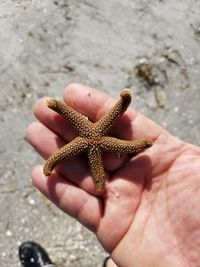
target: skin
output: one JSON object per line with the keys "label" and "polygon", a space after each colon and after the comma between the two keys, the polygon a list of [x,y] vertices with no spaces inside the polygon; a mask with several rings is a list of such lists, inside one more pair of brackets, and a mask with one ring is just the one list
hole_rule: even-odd
{"label": "skin", "polygon": [[[87,160],[84,155],[62,162],[50,177],[46,178],[43,174],[42,166],[35,167],[32,173],[32,179],[35,186],[56,205],[69,215],[74,217],[84,225],[95,233],[99,241],[107,252],[111,254],[113,261],[120,267],[200,267],[200,174],[199,170],[200,164],[200,148],[177,139],[155,123],[130,107],[112,130],[112,135],[119,138],[132,140],[145,138],[154,140],[154,145],[136,157],[131,159],[126,155],[121,156],[110,153],[104,154],[104,165],[107,172],[107,178],[106,189],[101,196],[97,195],[89,172]],[[27,140],[44,159],[66,143],[72,140],[77,134],[70,124],[46,106],[46,97],[37,101],[34,108],[34,113],[38,121],[31,124],[27,130]],[[71,84],[64,90],[64,101],[74,109],[86,115],[94,122],[107,112],[114,105],[115,100],[102,92],[77,84]]]}

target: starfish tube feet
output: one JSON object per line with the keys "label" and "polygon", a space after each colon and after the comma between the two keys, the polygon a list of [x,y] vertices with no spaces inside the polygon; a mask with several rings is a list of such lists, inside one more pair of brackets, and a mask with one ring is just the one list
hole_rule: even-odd
{"label": "starfish tube feet", "polygon": [[123,101],[127,103],[127,105],[129,105],[131,101],[131,90],[127,88],[124,88],[121,93],[120,96],[123,100]]}
{"label": "starfish tube feet", "polygon": [[61,148],[50,156],[45,163],[43,170],[44,175],[47,176],[51,175],[52,172],[56,165],[62,161],[75,156],[80,153],[84,152],[87,148],[88,147],[88,143],[82,138],[81,137],[77,137],[69,143]]}

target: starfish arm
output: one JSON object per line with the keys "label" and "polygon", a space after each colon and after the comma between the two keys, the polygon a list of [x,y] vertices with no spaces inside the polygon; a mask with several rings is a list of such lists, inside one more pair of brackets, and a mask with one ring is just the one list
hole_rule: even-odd
{"label": "starfish arm", "polygon": [[73,109],[61,101],[54,99],[48,99],[47,101],[47,105],[48,107],[56,112],[69,121],[82,137],[89,137],[91,136],[91,132],[92,124],[85,116],[78,112]]}
{"label": "starfish arm", "polygon": [[131,141],[127,140],[122,140],[117,138],[111,137],[102,137],[101,148],[103,149],[101,150],[113,152],[126,153],[137,154],[152,146],[153,142],[152,140],[135,140]]}
{"label": "starfish arm", "polygon": [[84,152],[87,148],[88,147],[88,143],[85,139],[81,137],[77,137],[69,143],[58,150],[50,156],[47,160],[44,165],[43,172],[45,176],[49,176],[52,172],[55,166],[62,161],[66,159],[68,159],[77,155],[80,153]]}
{"label": "starfish arm", "polygon": [[123,90],[120,96],[121,98],[109,112],[103,116],[100,120],[95,123],[95,131],[102,136],[108,133],[116,122],[119,117],[125,112],[129,105],[131,101],[131,90],[129,89],[123,89]]}
{"label": "starfish arm", "polygon": [[102,153],[100,148],[96,147],[90,147],[88,150],[88,156],[90,169],[93,180],[95,185],[95,189],[97,193],[101,193],[104,189],[105,183],[105,173],[103,165],[102,157]]}

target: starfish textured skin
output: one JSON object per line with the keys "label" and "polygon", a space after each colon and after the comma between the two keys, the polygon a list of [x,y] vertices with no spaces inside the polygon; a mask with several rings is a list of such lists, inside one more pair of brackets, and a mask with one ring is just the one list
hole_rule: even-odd
{"label": "starfish textured skin", "polygon": [[96,192],[99,193],[103,192],[105,185],[105,177],[106,177],[103,165],[102,152],[106,151],[122,153],[127,153],[135,155],[152,146],[153,142],[152,140],[123,140],[113,137],[107,135],[111,130],[113,126],[121,115],[126,111],[131,101],[131,93],[130,89],[123,89],[120,96],[120,99],[111,110],[95,123],[90,121],[83,115],[71,108],[71,107],[60,101],[55,99],[51,99],[47,100],[47,106],[62,116],[72,124],[79,134],[80,135],[58,150],[49,157],[45,163],[43,170],[45,176],[50,176],[55,166],[64,160],[74,157],[79,154],[87,151],[90,170],[95,186]]}

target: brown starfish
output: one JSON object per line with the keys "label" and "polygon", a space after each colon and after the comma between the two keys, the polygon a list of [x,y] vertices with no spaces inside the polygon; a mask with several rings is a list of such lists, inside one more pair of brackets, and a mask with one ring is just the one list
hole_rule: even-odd
{"label": "brown starfish", "polygon": [[128,89],[122,89],[121,98],[110,111],[94,124],[84,116],[62,102],[54,99],[47,100],[48,107],[57,112],[71,123],[80,135],[77,137],[50,156],[45,163],[43,171],[45,176],[49,176],[56,165],[62,161],[78,155],[80,153],[87,151],[91,174],[95,184],[96,192],[100,193],[104,190],[105,182],[105,173],[102,160],[102,151],[107,151],[125,153],[129,153],[135,155],[143,151],[147,148],[152,146],[152,140],[137,140],[131,141],[118,139],[113,137],[107,136],[108,133],[121,115],[126,111],[131,101],[131,91]]}

